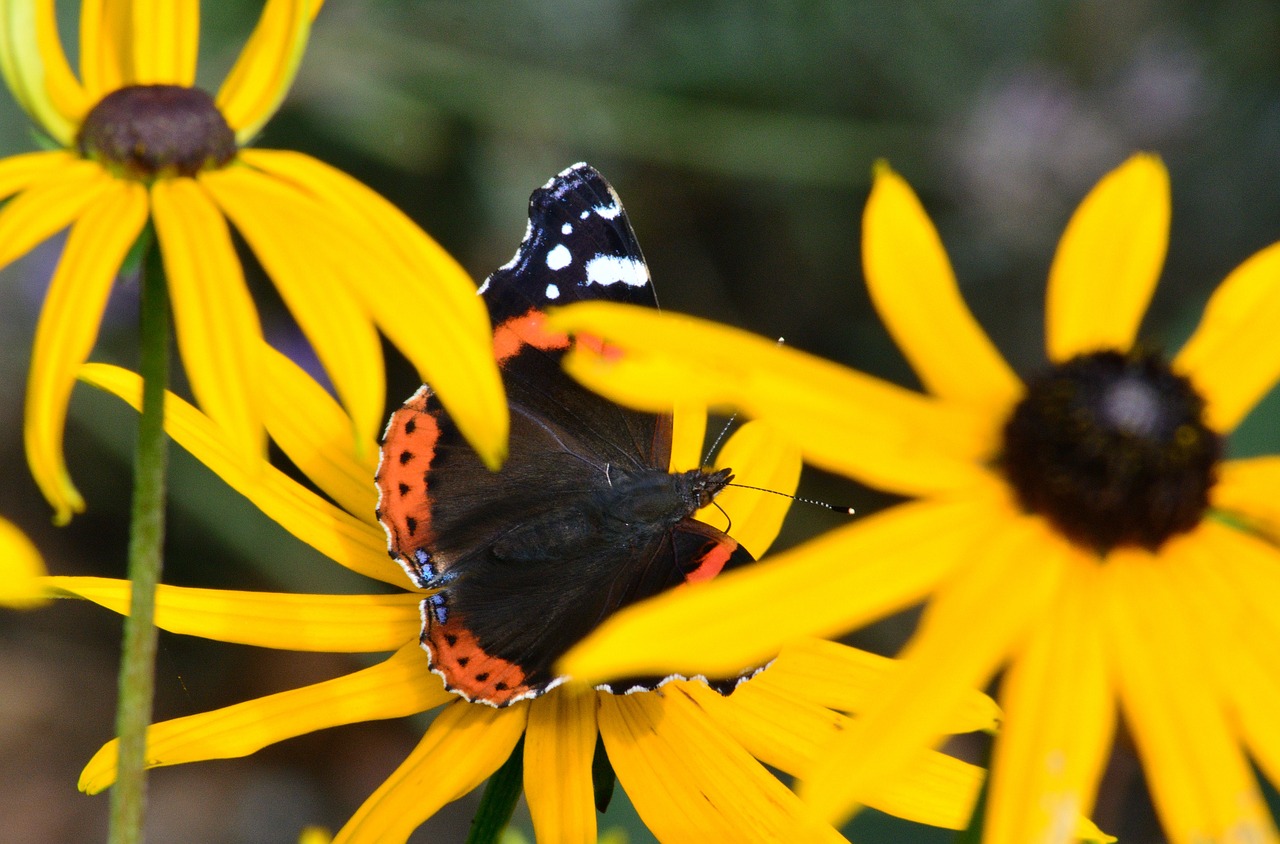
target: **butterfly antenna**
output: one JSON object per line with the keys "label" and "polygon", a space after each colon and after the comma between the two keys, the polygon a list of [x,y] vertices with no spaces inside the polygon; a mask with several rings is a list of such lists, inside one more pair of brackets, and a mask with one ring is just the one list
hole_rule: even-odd
{"label": "butterfly antenna", "polygon": [[711,456],[716,453],[738,415],[735,411],[725,423],[721,430],[711,445],[707,450],[702,461],[704,465],[709,465]]}
{"label": "butterfly antenna", "polygon": [[[709,464],[711,456],[716,453],[720,445],[728,433],[732,425],[738,417],[736,410],[729,418],[712,444],[707,450],[703,460],[704,465]],[[776,341],[778,346],[785,345],[785,338],[780,336]]]}
{"label": "butterfly antenna", "polygon": [[812,505],[836,512],[851,515],[855,514],[855,509],[850,506],[838,506],[823,501],[801,497],[766,488],[734,483],[728,483],[726,487],[734,487],[767,493],[789,498],[794,501]]}

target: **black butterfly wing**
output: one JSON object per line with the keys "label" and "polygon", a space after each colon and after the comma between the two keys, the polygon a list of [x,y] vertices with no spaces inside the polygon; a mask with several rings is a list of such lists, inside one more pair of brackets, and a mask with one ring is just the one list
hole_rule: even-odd
{"label": "black butterfly wing", "polygon": [[[713,576],[723,570],[752,561],[750,555],[728,536],[690,519],[686,524],[649,533],[645,539],[623,553],[615,546],[598,546],[587,552],[548,560],[528,559],[505,559],[492,554],[476,559],[467,580],[448,592],[442,615],[425,632],[426,644],[442,663],[454,663],[455,670],[446,672],[446,682],[471,699],[499,705],[540,694],[563,680],[553,672],[556,660],[618,610],[682,584]],[[654,689],[676,676],[628,677],[598,686],[619,693]],[[736,685],[736,678],[719,687],[724,692]],[[457,665],[460,654],[467,662]],[[573,525],[571,516],[563,524]]]}
{"label": "black butterfly wing", "polygon": [[[494,341],[512,413],[510,456],[501,473],[488,472],[474,455],[426,385],[389,422],[378,477],[381,520],[388,531],[391,552],[421,587],[442,590],[424,601],[424,641],[435,669],[450,686],[470,699],[498,705],[539,694],[559,682],[551,670],[555,660],[619,607],[751,559],[730,537],[688,518],[670,523],[602,526],[615,478],[665,477],[670,453],[670,417],[638,413],[617,406],[582,388],[564,374],[559,362],[570,341],[543,328],[546,306],[596,298],[652,306],[657,304],[643,258],[617,195],[593,169],[577,164],[531,196],[529,230],[513,261],[493,274],[481,288],[495,325]],[[626,683],[652,688],[661,678],[640,678]]]}
{"label": "black butterfly wing", "polygon": [[617,193],[597,171],[583,163],[567,169],[531,194],[527,232],[512,261],[492,274],[481,287],[494,327],[495,348],[513,414],[522,412],[575,431],[593,456],[606,463],[636,463],[666,470],[669,461],[670,417],[639,413],[600,399],[563,375],[560,364],[570,339],[543,330],[546,308],[580,301],[603,300],[656,308],[656,295],[639,245]]}
{"label": "black butterfly wing", "polygon": [[583,615],[584,601],[599,595],[600,563],[555,553],[575,534],[583,538],[593,527],[583,517],[583,506],[606,481],[604,464],[584,455],[591,451],[567,429],[552,427],[547,421],[513,410],[510,455],[501,472],[490,472],[476,457],[434,395],[425,387],[391,417],[378,478],[381,493],[379,517],[389,533],[391,553],[420,587],[441,590],[423,602],[424,626],[422,637],[435,669],[450,687],[469,699],[501,705],[545,691],[553,677],[547,671],[558,654],[543,650],[554,646],[548,632],[572,628]]}
{"label": "black butterfly wing", "polygon": [[[618,609],[683,584],[703,582],[713,578],[722,572],[754,561],[754,557],[727,534],[691,517],[683,520],[662,537],[659,544],[652,549],[648,564],[635,578],[632,591]],[[694,679],[686,675],[638,676],[619,678],[600,684],[595,688],[619,694],[653,690],[674,679]],[[760,668],[745,668],[741,675],[729,678],[698,677],[723,694],[728,694],[741,682],[756,673]],[[583,636],[566,643],[558,643],[560,656],[580,640]]]}
{"label": "black butterfly wing", "polygon": [[492,274],[481,287],[495,326],[534,309],[580,301],[602,299],[651,307],[658,305],[645,260],[617,193],[595,169],[580,162],[557,175],[531,195],[528,227],[524,238],[512,260]]}
{"label": "black butterfly wing", "polygon": [[[377,480],[381,494],[378,516],[388,533],[391,553],[423,587],[433,583],[454,562],[448,557],[428,561],[424,555],[440,531],[434,528],[434,507],[453,500],[452,477],[465,477],[462,502],[479,502],[489,495],[483,514],[500,524],[518,497],[525,477],[536,477],[538,469],[520,466],[529,456],[546,450],[548,437],[566,444],[555,447],[580,457],[581,468],[604,472],[614,465],[667,469],[670,455],[671,416],[638,413],[607,401],[567,378],[560,365],[570,339],[544,330],[545,307],[569,302],[602,299],[654,307],[657,300],[637,241],[616,192],[593,168],[581,163],[565,170],[530,196],[528,230],[514,257],[480,286],[494,329],[494,343],[512,416],[511,455],[501,481],[477,470],[478,465],[427,384],[422,387],[388,423]],[[521,432],[541,428],[536,438]],[[511,489],[510,493],[490,488],[496,484]]]}

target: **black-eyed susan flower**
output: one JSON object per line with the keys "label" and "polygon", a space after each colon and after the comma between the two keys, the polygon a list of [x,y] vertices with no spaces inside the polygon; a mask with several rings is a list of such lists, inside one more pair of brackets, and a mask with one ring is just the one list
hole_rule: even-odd
{"label": "black-eyed susan flower", "polygon": [[[419,745],[333,839],[337,842],[400,842],[442,806],[467,794],[501,766],[523,737],[523,785],[539,841],[596,842],[592,765],[598,738],[614,771],[645,823],[662,841],[842,840],[832,828],[814,817],[763,764],[794,773],[809,765],[852,721],[834,710],[858,711],[866,707],[865,689],[881,683],[899,667],[889,660],[818,640],[796,642],[766,669],[725,697],[699,682],[674,681],[653,692],[616,695],[566,685],[501,709],[469,702],[445,690],[420,645],[422,591],[411,590],[406,573],[388,559],[384,530],[373,520],[375,449],[353,447],[346,419],[333,399],[285,358],[267,349],[261,370],[268,389],[263,418],[270,435],[328,499],[271,468],[249,473],[239,464],[226,431],[176,396],[166,397],[166,427],[173,438],[293,534],[348,568],[407,590],[395,595],[304,595],[161,587],[157,596],[157,624],[166,630],[231,642],[305,651],[393,652],[383,663],[330,681],[154,725],[149,729],[146,757],[151,766],[242,756],[280,740],[330,726],[439,710]],[[861,793],[862,800],[901,816],[950,827],[963,826],[980,782],[981,770],[939,753],[924,750],[895,780],[885,780]],[[735,434],[724,448],[741,479],[775,488],[795,487],[800,458],[762,426],[754,424]],[[738,539],[768,546],[778,530],[788,502],[744,490],[727,490],[720,498]],[[129,582],[108,579],[53,577],[44,582],[51,592],[81,596],[120,612],[128,612]],[[947,730],[992,729],[995,704],[976,692],[962,696],[946,720]],[[82,377],[138,405],[141,381],[132,372],[89,363]],[[94,793],[109,786],[115,775],[116,743],[110,742],[88,763],[80,787]],[[675,464],[696,463],[701,436],[690,436],[687,422],[677,422]]]}
{"label": "black-eyed susan flower", "polygon": [[234,226],[265,269],[324,366],[362,442],[378,430],[382,416],[383,370],[378,330],[382,330],[435,386],[487,463],[500,463],[506,431],[500,380],[490,354],[486,314],[466,273],[434,241],[386,201],[348,175],[297,152],[244,149],[278,107],[295,76],[320,0],[269,0],[242,54],[213,96],[196,86],[199,0],[85,0],[80,16],[79,75],[72,72],[58,37],[53,0],[0,0],[0,70],[18,102],[58,148],[12,156],[0,165],[0,267],[60,230],[71,227],[37,326],[27,390],[25,442],[32,473],[62,522],[84,507],[64,464],[61,444],[67,405],[77,370],[92,350],[107,297],[126,254],[150,221],[162,252],[182,358],[197,402],[228,432],[240,453],[251,456],[262,452],[261,392],[252,357],[262,335],[230,234]]}
{"label": "black-eyed susan flower", "polygon": [[[1195,333],[1172,358],[1135,344],[1136,332],[1164,262],[1170,213],[1168,174],[1158,158],[1139,154],[1103,179],[1072,216],[1052,264],[1047,295],[1048,368],[1022,381],[1008,366],[965,308],[938,235],[906,181],[884,167],[878,170],[864,219],[864,267],[873,302],[927,390],[922,395],[719,325],[593,303],[569,308],[552,319],[558,328],[588,331],[625,351],[610,361],[579,354],[568,363],[579,378],[615,399],[656,409],[672,397],[734,407],[787,431],[812,463],[914,499],[805,544],[758,567],[621,612],[563,660],[562,669],[588,681],[639,670],[704,670],[766,656],[798,635],[834,635],[926,599],[928,609],[903,655],[910,664],[806,776],[800,793],[826,817],[847,816],[865,783],[892,772],[940,736],[941,716],[958,696],[1004,669],[999,698],[1006,716],[995,745],[984,841],[1017,844],[1068,840],[1073,815],[1091,812],[1120,711],[1134,739],[1164,828],[1173,842],[1277,841],[1251,762],[1272,782],[1280,782],[1280,550],[1280,457],[1225,460],[1224,441],[1280,374],[1280,244],[1262,250],[1233,271],[1212,296]],[[767,626],[742,610],[770,606]]]}
{"label": "black-eyed susan flower", "polygon": [[32,543],[18,528],[8,521],[0,518],[0,606],[28,608],[40,605],[47,600],[40,578],[45,574],[44,564],[40,554]]}

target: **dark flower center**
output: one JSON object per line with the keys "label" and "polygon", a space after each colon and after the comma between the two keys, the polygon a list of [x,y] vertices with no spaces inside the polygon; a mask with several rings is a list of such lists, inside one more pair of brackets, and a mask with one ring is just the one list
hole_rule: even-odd
{"label": "dark flower center", "polygon": [[200,89],[170,85],[146,85],[121,88],[107,95],[89,112],[78,134],[77,143],[82,154],[132,178],[147,180],[162,176],[191,176],[204,169],[220,167],[232,159],[237,151],[234,133],[208,93]]}
{"label": "dark flower center", "polygon": [[1121,544],[1155,549],[1173,535],[1192,529],[1205,513],[1221,450],[1220,437],[1203,423],[1204,402],[1187,379],[1173,373],[1160,356],[1147,353],[1102,352],[1078,356],[1029,381],[1027,393],[1005,426],[1001,467],[1025,509],[1042,515],[1076,544],[1103,552]]}

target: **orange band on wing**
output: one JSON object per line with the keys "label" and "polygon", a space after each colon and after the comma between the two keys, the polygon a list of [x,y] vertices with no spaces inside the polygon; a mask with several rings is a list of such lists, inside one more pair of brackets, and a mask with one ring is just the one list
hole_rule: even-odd
{"label": "orange band on wing", "polygon": [[411,560],[413,550],[424,546],[432,540],[426,475],[435,457],[436,446],[440,436],[440,427],[437,418],[426,409],[431,390],[425,384],[390,418],[384,438],[382,459],[375,479],[380,493],[378,518],[388,529],[393,553]]}
{"label": "orange band on wing", "polygon": [[697,583],[711,580],[721,572],[738,546],[736,542],[727,541],[709,543],[698,559],[698,564],[696,568],[685,574],[685,583]]}
{"label": "orange band on wing", "polygon": [[523,315],[506,320],[495,328],[493,338],[494,353],[499,366],[516,355],[524,345],[544,350],[563,349],[569,347],[568,335],[548,331],[545,327],[546,314],[536,309],[531,309]]}
{"label": "orange band on wing", "polygon": [[423,633],[422,642],[428,650],[431,668],[442,676],[448,689],[458,692],[470,700],[497,706],[504,706],[516,700],[529,697],[532,687],[525,682],[525,672],[515,663],[490,655],[483,650],[475,636],[453,617],[443,624],[430,617],[432,608],[424,606],[424,613],[428,618],[428,629]]}

